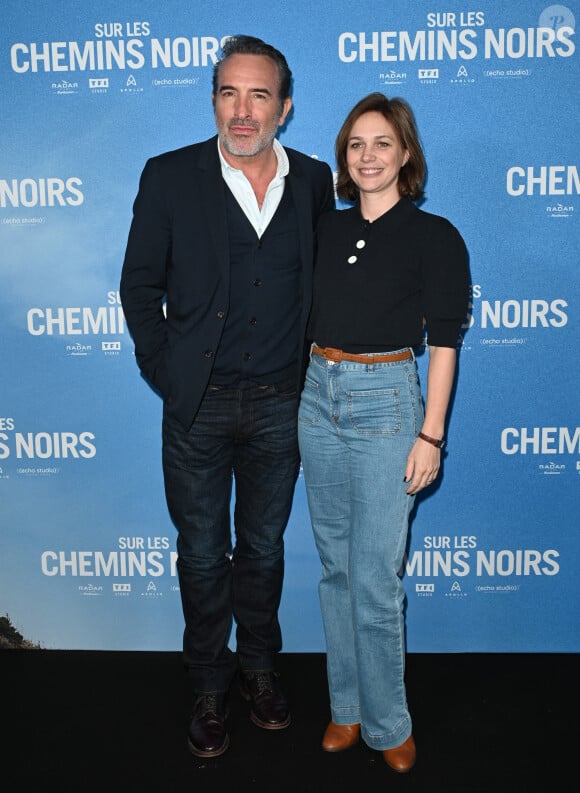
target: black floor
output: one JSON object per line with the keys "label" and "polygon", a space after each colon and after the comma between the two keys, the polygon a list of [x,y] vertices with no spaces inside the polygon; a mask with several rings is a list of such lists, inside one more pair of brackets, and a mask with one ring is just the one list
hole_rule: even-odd
{"label": "black floor", "polygon": [[0,758],[0,788],[8,793],[16,790],[125,793],[246,793],[373,793],[377,791],[411,791],[415,793],[555,793],[579,790],[579,654],[410,654],[407,665],[407,689],[418,753],[417,764],[409,774],[399,775],[387,767],[380,755],[361,744],[341,754],[322,753],[319,740],[329,718],[324,656],[320,654],[282,654],[278,667],[292,706],[293,721],[288,729],[276,732],[260,730],[248,720],[248,705],[232,691],[230,725],[231,748],[220,758],[203,762],[188,753],[185,736],[188,708],[179,653],[0,650],[2,732]]}

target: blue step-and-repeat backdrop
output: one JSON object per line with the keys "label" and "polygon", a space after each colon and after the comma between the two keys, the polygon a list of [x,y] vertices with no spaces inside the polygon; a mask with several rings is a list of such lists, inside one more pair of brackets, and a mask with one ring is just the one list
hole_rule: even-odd
{"label": "blue step-and-repeat backdrop", "polygon": [[[148,156],[212,136],[211,77],[223,38],[240,32],[260,36],[285,52],[294,74],[294,111],[281,142],[334,165],[334,138],[348,110],[362,96],[376,90],[408,99],[415,111],[429,166],[425,210],[446,216],[462,231],[471,255],[472,287],[441,484],[417,505],[406,566],[408,645],[409,652],[580,652],[580,429],[579,425],[580,105],[579,42],[575,32],[580,3],[548,5],[530,0],[458,2],[411,0],[320,0],[316,2],[99,0],[95,2],[4,0],[0,32],[0,344],[0,613],[31,645],[48,649],[179,650],[183,626],[175,562],[175,531],[165,507],[160,458],[161,402],[139,376],[118,296],[120,271],[140,172]],[[302,479],[286,536],[287,569],[281,614],[286,652],[318,652],[324,649],[317,594],[320,569],[311,534]],[[424,378],[427,355],[418,360]]]}

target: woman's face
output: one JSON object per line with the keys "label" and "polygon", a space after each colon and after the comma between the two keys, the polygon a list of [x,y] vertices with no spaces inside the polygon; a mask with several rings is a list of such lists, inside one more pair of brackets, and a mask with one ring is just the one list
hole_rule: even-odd
{"label": "woman's face", "polygon": [[398,185],[399,170],[407,163],[409,152],[403,148],[390,122],[379,112],[371,111],[360,116],[353,126],[347,144],[346,159],[349,175],[362,194],[378,194],[398,200],[399,196]]}

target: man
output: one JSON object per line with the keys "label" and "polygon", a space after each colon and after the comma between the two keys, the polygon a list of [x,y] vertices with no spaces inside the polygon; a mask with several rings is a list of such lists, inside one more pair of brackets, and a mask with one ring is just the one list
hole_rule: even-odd
{"label": "man", "polygon": [[[218,135],[209,140],[154,157],[145,164],[136,198],[120,284],[121,300],[141,372],[163,397],[163,472],[168,509],[177,529],[178,572],[184,618],[183,660],[193,691],[193,711],[188,733],[190,750],[199,757],[220,756],[229,746],[226,718],[228,688],[239,669],[241,695],[249,701],[252,722],[265,730],[283,729],[290,723],[290,711],[274,665],[282,644],[278,615],[284,571],[283,534],[289,518],[298,470],[297,411],[306,358],[304,335],[310,305],[314,231],[319,215],[335,206],[332,176],[329,166],[281,145],[275,137],[291,110],[291,74],[284,56],[270,45],[248,35],[229,38],[214,69],[212,98]],[[235,486],[234,539],[230,527],[231,485]],[[233,620],[236,624],[236,653],[228,647]]]}

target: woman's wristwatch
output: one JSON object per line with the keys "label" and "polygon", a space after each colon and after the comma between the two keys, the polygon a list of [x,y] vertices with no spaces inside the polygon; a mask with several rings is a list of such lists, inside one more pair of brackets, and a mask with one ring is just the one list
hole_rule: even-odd
{"label": "woman's wristwatch", "polygon": [[419,431],[418,437],[424,441],[440,449],[442,449],[445,445],[445,439],[436,439],[429,436]]}

